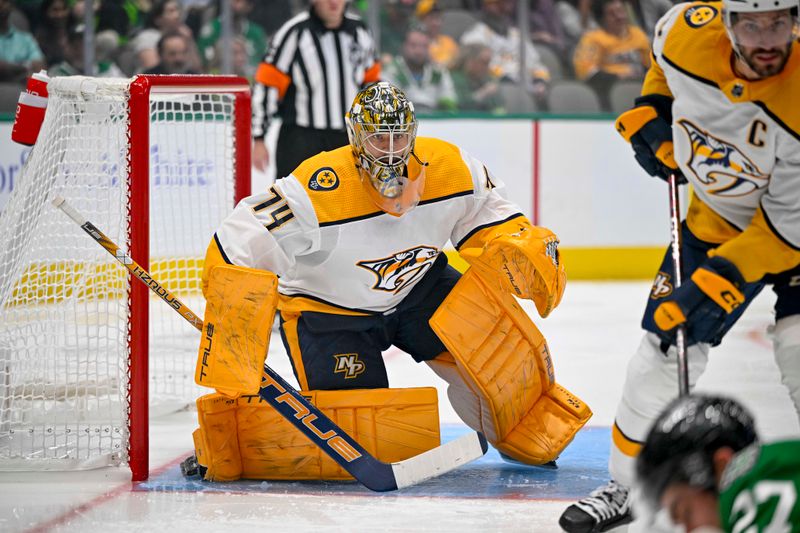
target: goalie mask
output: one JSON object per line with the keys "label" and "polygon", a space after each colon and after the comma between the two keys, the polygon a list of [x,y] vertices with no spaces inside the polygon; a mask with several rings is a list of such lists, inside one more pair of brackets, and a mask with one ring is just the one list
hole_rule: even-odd
{"label": "goalie mask", "polygon": [[799,0],[724,0],[722,12],[724,25],[736,55],[762,78],[779,73],[783,68],[791,52],[792,44],[798,35],[798,9],[800,5]]}
{"label": "goalie mask", "polygon": [[683,484],[705,490],[717,492],[717,487],[713,459],[715,453],[719,448],[728,447],[737,452],[757,441],[753,416],[741,405],[732,399],[697,394],[679,398],[673,401],[654,423],[636,460],[637,483],[642,496],[642,502],[653,512],[660,507],[662,497],[667,488],[675,484]]}
{"label": "goalie mask", "polygon": [[366,87],[357,94],[346,118],[347,131],[351,147],[356,158],[362,183],[372,201],[383,211],[395,216],[400,216],[414,208],[419,201],[424,187],[425,177],[424,168],[414,176],[409,176],[408,161],[413,154],[417,125],[413,105],[399,88],[388,82],[377,82]]}

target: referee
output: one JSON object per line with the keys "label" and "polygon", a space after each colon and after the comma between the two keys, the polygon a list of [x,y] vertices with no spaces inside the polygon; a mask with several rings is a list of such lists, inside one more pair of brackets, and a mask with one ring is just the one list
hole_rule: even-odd
{"label": "referee", "polygon": [[345,13],[347,0],[312,0],[310,9],[292,18],[281,27],[273,37],[268,50],[256,73],[253,97],[253,164],[262,172],[270,160],[264,139],[271,117],[278,116],[283,119],[277,142],[275,161],[278,179],[287,176],[304,160],[320,152],[334,149],[348,144],[344,121],[344,117],[358,91],[366,84],[379,80],[380,68],[373,39],[363,22],[355,16]]}

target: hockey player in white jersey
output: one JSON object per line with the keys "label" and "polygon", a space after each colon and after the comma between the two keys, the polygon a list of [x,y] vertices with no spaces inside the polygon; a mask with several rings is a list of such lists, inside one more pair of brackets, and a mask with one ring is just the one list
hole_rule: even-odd
{"label": "hockey player in white jersey", "polygon": [[[512,460],[534,465],[551,463],[592,415],[587,405],[555,383],[549,351],[544,338],[511,295],[532,300],[543,318],[558,305],[567,280],[554,233],[534,225],[503,195],[504,186],[484,165],[456,146],[433,138],[418,138],[413,106],[398,88],[384,81],[367,86],[357,95],[346,118],[350,146],[312,156],[266,192],[244,199],[214,234],[204,265],[204,291],[210,306],[231,296],[231,291],[214,287],[215,273],[234,265],[277,274],[281,337],[302,390],[345,429],[383,461],[401,460],[438,445],[438,406],[434,389],[391,389],[381,353],[394,344],[449,382],[450,401],[463,420]],[[267,479],[338,479],[344,476],[328,458],[314,456],[303,436],[268,408],[253,414],[254,401],[228,398],[242,389],[236,381],[215,387],[227,396],[214,395],[197,402],[201,428],[195,437],[198,462],[208,468],[206,479],[262,478]],[[463,277],[449,265],[442,249],[450,240],[472,266]],[[225,370],[241,366],[235,358],[216,366]]]}
{"label": "hockey player in white jersey", "polygon": [[716,346],[759,291],[768,284],[776,294],[775,323],[771,329],[775,358],[795,406],[800,413],[800,166],[800,52],[797,44],[798,0],[725,0],[721,3],[686,3],[675,6],[656,25],[652,51],[654,59],[634,108],[619,117],[616,129],[632,144],[636,159],[652,175],[666,179],[673,172],[693,185],[693,194],[682,230],[683,286],[675,288],[669,250],[655,279],[642,323],[646,334],[628,366],[626,380],[613,427],[609,469],[612,481],[565,510],[559,524],[569,533],[606,531],[631,520],[629,490],[634,480],[634,462],[652,422],[679,390],[674,335],[676,326],[683,324],[687,328],[690,387],[694,385],[706,366],[710,346]]}

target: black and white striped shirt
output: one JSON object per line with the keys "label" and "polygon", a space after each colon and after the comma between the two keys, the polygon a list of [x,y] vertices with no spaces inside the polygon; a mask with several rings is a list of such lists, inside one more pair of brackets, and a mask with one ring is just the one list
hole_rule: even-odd
{"label": "black and white striped shirt", "polygon": [[379,79],[380,68],[371,34],[359,17],[346,13],[342,23],[337,29],[327,29],[312,8],[296,16],[283,25],[274,36],[255,77],[256,81],[253,93],[253,111],[252,132],[255,139],[264,138],[271,116],[279,115],[286,124],[295,124],[302,127],[327,130],[344,130],[344,117],[358,91],[366,84]]}

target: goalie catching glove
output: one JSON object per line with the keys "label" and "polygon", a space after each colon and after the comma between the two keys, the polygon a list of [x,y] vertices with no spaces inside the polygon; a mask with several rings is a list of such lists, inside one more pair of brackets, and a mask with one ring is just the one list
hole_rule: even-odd
{"label": "goalie catching glove", "polygon": [[674,149],[671,125],[671,111],[672,99],[662,95],[646,95],[636,99],[636,107],[625,112],[617,118],[615,126],[618,132],[625,140],[631,143],[637,161],[648,174],[666,181],[673,172],[677,175],[679,185],[687,183],[686,179],[680,172],[674,157]]}
{"label": "goalie catching glove", "polygon": [[730,261],[720,256],[714,256],[709,259],[692,274],[691,278],[678,288],[657,307],[654,314],[655,325],[663,332],[662,338],[674,344],[674,328],[686,322],[689,341],[716,343],[725,324],[727,316],[746,301],[741,289],[745,282],[737,267]]}
{"label": "goalie catching glove", "polygon": [[460,251],[461,256],[472,266],[484,281],[498,285],[503,290],[520,298],[533,300],[541,317],[546,317],[560,303],[566,283],[566,273],[558,251],[559,239],[549,229],[527,225],[515,234],[502,234],[491,239],[482,248],[467,248]]}

